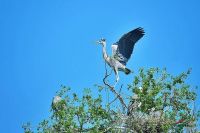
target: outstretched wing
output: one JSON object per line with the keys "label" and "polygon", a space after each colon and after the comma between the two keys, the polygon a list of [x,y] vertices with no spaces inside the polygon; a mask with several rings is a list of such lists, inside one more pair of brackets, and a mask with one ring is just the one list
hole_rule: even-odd
{"label": "outstretched wing", "polygon": [[145,32],[144,32],[143,28],[139,27],[123,35],[120,39],[116,44],[118,45],[117,49],[116,54],[118,60],[125,65],[126,65],[127,62],[130,58],[133,51],[134,46],[137,41],[141,38],[143,37]]}

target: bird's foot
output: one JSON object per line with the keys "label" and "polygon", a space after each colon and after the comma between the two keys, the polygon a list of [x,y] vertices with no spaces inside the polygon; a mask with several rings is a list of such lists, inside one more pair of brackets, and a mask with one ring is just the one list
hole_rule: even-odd
{"label": "bird's foot", "polygon": [[119,77],[116,78],[116,84],[119,80]]}

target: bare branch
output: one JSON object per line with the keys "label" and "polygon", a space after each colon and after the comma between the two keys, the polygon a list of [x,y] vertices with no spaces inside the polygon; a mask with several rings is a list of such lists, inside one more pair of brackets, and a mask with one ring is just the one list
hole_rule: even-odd
{"label": "bare branch", "polygon": [[122,105],[123,109],[125,109],[126,108],[127,110],[127,105],[125,103],[122,97],[115,89],[115,88],[108,83],[107,84],[106,80],[111,74],[110,72],[108,75],[106,64],[105,62],[105,69],[106,73],[105,71],[105,77],[103,79],[104,84],[116,95],[116,98],[118,98]]}
{"label": "bare branch", "polygon": [[[108,106],[110,106],[113,102],[117,100],[118,97],[115,97],[109,104],[108,102]],[[123,85],[122,84],[118,93],[118,95],[121,91]]]}

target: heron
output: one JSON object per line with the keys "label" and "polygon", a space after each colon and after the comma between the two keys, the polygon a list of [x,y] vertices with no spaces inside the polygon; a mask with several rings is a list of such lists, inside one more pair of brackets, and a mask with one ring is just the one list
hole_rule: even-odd
{"label": "heron", "polygon": [[104,47],[102,47],[103,57],[106,63],[114,70],[116,80],[116,84],[119,80],[119,76],[118,71],[122,71],[127,75],[131,73],[131,71],[130,69],[126,67],[126,65],[131,56],[135,45],[138,40],[143,37],[145,33],[143,29],[144,28],[139,27],[125,34],[115,43],[111,45],[112,51],[112,56],[108,56],[107,52],[106,51],[106,39],[103,38],[96,42],[98,43],[96,44],[100,44]]}

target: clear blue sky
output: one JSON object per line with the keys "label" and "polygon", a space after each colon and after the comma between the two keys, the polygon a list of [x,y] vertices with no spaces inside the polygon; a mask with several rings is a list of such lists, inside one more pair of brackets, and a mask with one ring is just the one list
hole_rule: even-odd
{"label": "clear blue sky", "polygon": [[[110,44],[118,40],[120,36],[130,30],[139,26],[143,27],[147,33],[140,41],[134,49],[134,54],[127,66],[136,72],[139,67],[143,67],[147,68],[152,67],[166,67],[170,73],[177,74],[192,67],[193,71],[188,82],[192,85],[200,85],[199,77],[200,73],[199,54],[200,46],[200,1],[198,0],[166,0],[168,1],[156,0],[152,1],[148,0],[123,0],[119,1],[115,0],[81,0],[0,0],[0,93],[1,97],[0,110],[0,132],[5,133],[17,133],[22,132],[21,126],[23,122],[32,121],[34,125],[43,119],[48,117],[51,101],[55,93],[60,87],[61,84],[69,86],[80,94],[83,88],[88,87],[92,88],[95,83],[101,84],[104,73],[104,63],[102,57],[100,46],[94,45],[94,41],[102,37],[106,37],[108,44],[108,50],[110,50]],[[126,76],[120,74],[121,79],[120,82],[125,84],[130,83],[134,75]]]}

